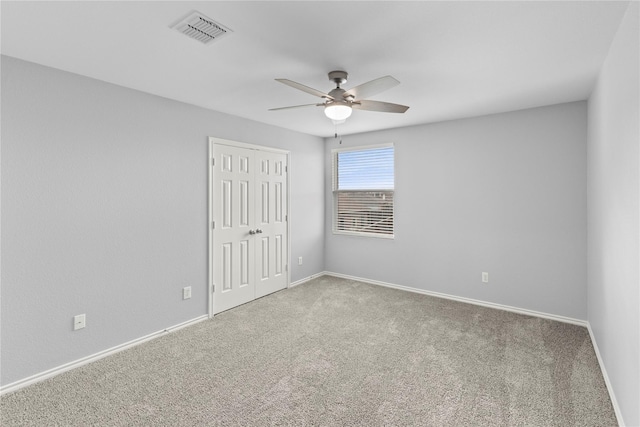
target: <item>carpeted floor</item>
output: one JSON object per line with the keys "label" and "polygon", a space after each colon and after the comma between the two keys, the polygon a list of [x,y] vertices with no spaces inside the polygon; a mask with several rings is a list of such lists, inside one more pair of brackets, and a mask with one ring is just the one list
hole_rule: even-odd
{"label": "carpeted floor", "polygon": [[2,426],[255,426],[284,425],[307,426],[487,426],[506,425],[531,426],[611,426],[617,423],[588,333],[586,328],[347,280],[325,276],[289,290],[285,290],[221,314],[215,318],[178,331],[2,397],[0,419]]}

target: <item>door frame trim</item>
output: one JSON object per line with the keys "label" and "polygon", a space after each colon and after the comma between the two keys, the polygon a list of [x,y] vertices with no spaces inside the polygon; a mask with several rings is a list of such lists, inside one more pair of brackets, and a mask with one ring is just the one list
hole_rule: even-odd
{"label": "door frame trim", "polygon": [[208,262],[208,282],[207,286],[208,302],[208,316],[210,319],[214,317],[214,296],[213,287],[214,283],[213,260],[213,205],[213,169],[214,149],[216,145],[223,145],[260,151],[264,151],[286,155],[287,169],[286,183],[287,189],[287,210],[286,214],[287,220],[286,228],[287,232],[286,277],[286,288],[288,289],[291,285],[290,267],[291,263],[291,253],[290,222],[291,218],[290,199],[290,175],[289,170],[291,158],[290,151],[259,145],[230,140],[209,136],[208,139],[208,183],[207,187],[208,209],[208,252],[207,256]]}

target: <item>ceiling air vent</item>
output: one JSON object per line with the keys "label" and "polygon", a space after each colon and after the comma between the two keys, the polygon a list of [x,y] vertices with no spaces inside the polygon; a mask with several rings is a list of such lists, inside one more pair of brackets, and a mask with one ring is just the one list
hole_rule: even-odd
{"label": "ceiling air vent", "polygon": [[218,23],[198,12],[192,12],[171,27],[172,28],[204,44],[208,44],[223,37],[233,31],[219,23]]}

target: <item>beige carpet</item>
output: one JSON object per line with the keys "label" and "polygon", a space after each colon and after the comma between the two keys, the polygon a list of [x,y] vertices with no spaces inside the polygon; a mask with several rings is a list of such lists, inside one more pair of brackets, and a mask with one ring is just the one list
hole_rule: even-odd
{"label": "beige carpet", "polygon": [[205,321],[2,397],[0,421],[3,426],[253,426],[285,425],[306,426],[554,426],[611,426],[617,423],[586,328],[325,276],[294,288],[277,293],[218,315],[214,320]]}

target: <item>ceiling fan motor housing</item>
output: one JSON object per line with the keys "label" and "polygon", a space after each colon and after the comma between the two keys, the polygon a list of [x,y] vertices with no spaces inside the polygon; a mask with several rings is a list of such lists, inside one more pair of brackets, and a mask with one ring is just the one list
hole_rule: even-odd
{"label": "ceiling fan motor housing", "polygon": [[330,96],[334,99],[329,101],[325,104],[337,104],[348,105],[352,98],[346,97],[344,96],[345,90],[339,86],[347,82],[348,73],[344,71],[332,71],[328,73],[329,79],[335,83],[337,87],[329,92],[329,96]]}
{"label": "ceiling fan motor housing", "polygon": [[336,88],[332,90],[327,94],[333,98],[333,100],[328,100],[332,102],[336,102],[340,103],[348,99],[344,97],[343,93],[344,94],[345,90],[341,88]]}

